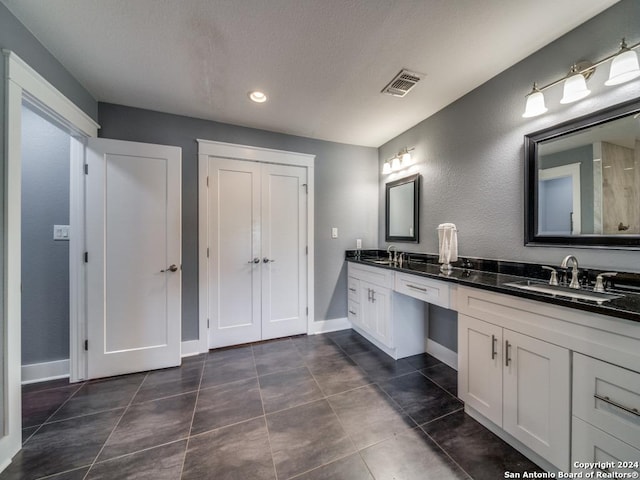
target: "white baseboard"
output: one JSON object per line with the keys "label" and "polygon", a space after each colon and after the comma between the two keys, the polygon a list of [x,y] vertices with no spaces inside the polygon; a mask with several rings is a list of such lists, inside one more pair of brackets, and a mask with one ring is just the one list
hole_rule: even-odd
{"label": "white baseboard", "polygon": [[187,357],[197,355],[205,352],[200,352],[200,340],[193,340],[189,341],[181,341],[181,357]]}
{"label": "white baseboard", "polygon": [[458,369],[457,362],[458,364],[458,357],[457,353],[432,340],[428,338],[426,340],[426,352],[444,363],[457,371]]}
{"label": "white baseboard", "polygon": [[312,322],[309,329],[308,335],[323,333],[349,329],[352,327],[351,323],[346,316],[342,318],[339,318]]}
{"label": "white baseboard", "polygon": [[27,384],[40,382],[62,378],[69,377],[69,359],[39,363],[38,364],[22,365],[21,370],[22,384]]}

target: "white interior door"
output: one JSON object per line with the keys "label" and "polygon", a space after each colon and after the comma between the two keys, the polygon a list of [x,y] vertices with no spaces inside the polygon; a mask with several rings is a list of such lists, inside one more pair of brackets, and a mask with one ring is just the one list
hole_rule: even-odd
{"label": "white interior door", "polygon": [[209,347],[213,348],[303,333],[307,331],[307,280],[306,249],[307,241],[306,168],[213,157],[209,157],[207,166],[209,182],[207,198],[209,255],[207,259],[208,291]]}
{"label": "white interior door", "polygon": [[87,300],[88,378],[95,378],[179,365],[181,337],[181,218],[180,214],[181,148],[102,139],[90,139],[87,152],[86,200],[87,272]]}
{"label": "white interior door", "polygon": [[210,325],[209,348],[261,340],[260,299],[260,271],[262,263],[260,245],[260,164],[256,163],[217,158],[209,158],[209,169],[208,210],[210,214],[208,228],[210,243],[208,258],[209,314]]}
{"label": "white interior door", "polygon": [[261,245],[262,255],[262,338],[267,339],[299,334],[306,332],[306,211],[306,169],[302,167],[265,164],[262,167],[262,200],[261,217],[262,241]]}

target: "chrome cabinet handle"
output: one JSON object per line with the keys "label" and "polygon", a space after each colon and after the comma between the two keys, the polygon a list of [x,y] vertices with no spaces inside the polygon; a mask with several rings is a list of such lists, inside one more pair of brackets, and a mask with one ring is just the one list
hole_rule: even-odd
{"label": "chrome cabinet handle", "polygon": [[179,269],[178,268],[175,264],[171,264],[167,269],[164,269],[160,271],[161,273],[170,272],[175,272]]}
{"label": "chrome cabinet handle", "polygon": [[371,301],[371,293],[372,291],[369,287],[368,289],[368,301]]}
{"label": "chrome cabinet handle", "polygon": [[376,294],[375,290],[372,290],[371,300],[373,304],[374,302],[375,304],[376,299],[375,298],[375,292]]}
{"label": "chrome cabinet handle", "polygon": [[410,284],[406,284],[407,287],[413,289],[423,292],[427,293],[427,289],[425,288],[420,287]]}
{"label": "chrome cabinet handle", "polygon": [[505,340],[505,366],[509,367],[509,363],[511,360],[510,356],[510,352],[511,344],[507,341],[509,340]]}
{"label": "chrome cabinet handle", "polygon": [[602,396],[598,394],[594,394],[594,398],[595,398],[611,405],[622,410],[632,414],[636,416],[640,417],[640,411],[636,408],[632,408],[628,407],[610,399],[610,398],[606,396]]}
{"label": "chrome cabinet handle", "polygon": [[247,262],[247,263],[252,264],[250,263],[257,264],[261,262],[260,258],[256,257],[254,259]]}
{"label": "chrome cabinet handle", "polygon": [[264,262],[262,263],[272,263],[276,261],[273,259],[269,259],[268,257],[264,257],[262,261]]}
{"label": "chrome cabinet handle", "polygon": [[355,288],[351,288],[350,286],[349,290],[355,293],[356,291],[356,289]]}
{"label": "chrome cabinet handle", "polygon": [[497,339],[494,334],[492,336],[491,344],[492,342],[491,359],[494,360],[497,354],[496,347],[497,343]]}
{"label": "chrome cabinet handle", "polygon": [[356,312],[352,310],[349,310],[349,313],[353,315],[356,315]]}

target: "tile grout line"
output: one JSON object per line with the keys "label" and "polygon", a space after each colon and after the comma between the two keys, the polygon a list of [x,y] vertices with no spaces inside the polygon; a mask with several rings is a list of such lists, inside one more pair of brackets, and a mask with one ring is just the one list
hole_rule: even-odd
{"label": "tile grout line", "polygon": [[106,445],[119,425],[122,419],[129,409],[132,404],[135,397],[149,375],[149,372],[147,372],[135,391],[126,407],[124,407],[122,414],[115,424],[113,428],[100,449],[83,478],[83,480],[87,479],[90,471],[97,462],[97,460],[103,451]]}
{"label": "tile grout line", "polygon": [[256,380],[258,383],[258,392],[260,396],[261,403],[265,428],[267,435],[267,440],[269,447],[269,452],[271,457],[274,475],[276,480],[278,480],[278,472],[276,467],[270,433],[266,416],[267,415],[265,410],[261,387],[260,382],[260,378],[257,371],[257,364],[254,351],[251,345],[251,351],[254,364],[254,368],[256,372]]}
{"label": "tile grout line", "polygon": [[51,418],[57,414],[83,387],[89,383],[89,381],[83,381],[63,403],[48,417],[47,418],[40,426],[47,424]]}
{"label": "tile grout line", "polygon": [[[371,470],[369,466],[362,455],[361,450],[359,450],[355,444],[355,442],[351,436],[346,430],[342,422],[337,414],[328,398],[327,397],[327,402],[332,410],[336,416],[341,426],[349,438],[358,456],[373,479],[375,480],[375,476]],[[370,379],[369,375],[362,368],[358,363],[353,360],[349,354],[345,352],[336,342],[331,339],[347,356],[350,360],[354,362],[359,369],[365,373],[368,379]],[[366,386],[375,385],[375,383],[366,385]],[[365,386],[357,387],[358,388],[362,388]],[[352,389],[352,391],[357,389]]]}
{"label": "tile grout line", "polygon": [[197,391],[193,409],[192,416],[189,428],[189,431],[187,435],[187,439],[183,456],[182,463],[180,470],[180,474],[179,478],[182,478],[186,461],[187,454],[191,437],[191,433],[193,428],[193,422],[195,418],[195,415],[197,408],[200,391],[206,363],[206,355],[208,355],[208,351],[203,358],[200,374],[200,378]]}
{"label": "tile grout line", "polygon": [[[428,433],[421,426],[417,427],[430,439],[434,442],[434,443],[452,462],[455,465],[465,474],[466,474],[469,479],[473,480],[473,478],[456,460],[452,458],[448,451],[439,443]],[[451,412],[449,415],[457,412]],[[431,422],[428,422],[423,425],[425,425]]]}

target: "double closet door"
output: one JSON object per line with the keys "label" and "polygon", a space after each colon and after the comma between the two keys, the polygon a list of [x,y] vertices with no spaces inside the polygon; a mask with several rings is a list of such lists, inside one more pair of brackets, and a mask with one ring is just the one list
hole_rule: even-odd
{"label": "double closet door", "polygon": [[303,333],[307,332],[306,238],[307,224],[306,169],[302,167],[208,157],[207,219],[208,255],[207,260],[208,290],[209,348],[213,348]]}

